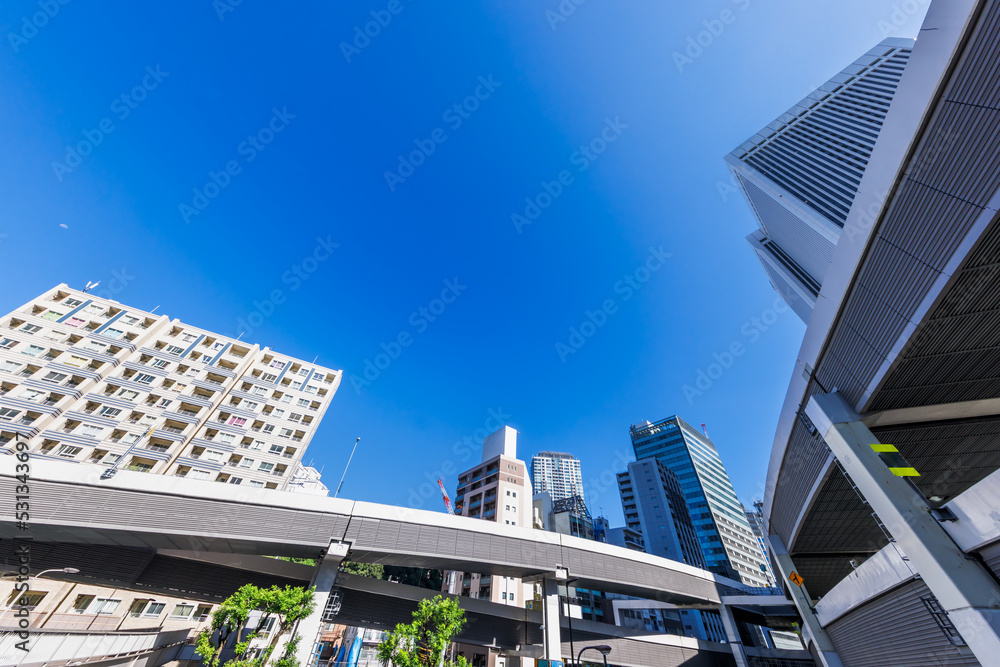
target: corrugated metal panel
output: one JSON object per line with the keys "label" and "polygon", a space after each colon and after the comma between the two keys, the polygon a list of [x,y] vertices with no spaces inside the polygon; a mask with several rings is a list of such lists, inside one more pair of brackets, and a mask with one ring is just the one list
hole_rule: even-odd
{"label": "corrugated metal panel", "polygon": [[782,465],[782,473],[776,484],[770,520],[770,532],[781,536],[786,545],[791,544],[792,532],[802,508],[808,501],[810,491],[813,487],[829,455],[829,449],[821,439],[811,435],[801,422],[796,422],[793,426],[790,440]]}
{"label": "corrugated metal panel", "polygon": [[920,599],[932,594],[922,581],[914,580],[848,613],[825,628],[829,635],[845,667],[884,667],[888,665],[904,665],[911,667],[968,666],[975,667],[980,665],[967,647],[957,647],[952,645]]}

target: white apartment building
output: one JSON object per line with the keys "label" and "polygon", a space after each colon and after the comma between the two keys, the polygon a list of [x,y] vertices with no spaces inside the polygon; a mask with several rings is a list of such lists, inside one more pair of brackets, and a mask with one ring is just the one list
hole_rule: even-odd
{"label": "white apartment building", "polygon": [[286,488],[340,383],[343,371],[325,368],[245,342],[69,288],[63,283],[0,319],[0,452],[11,453],[15,437],[29,441],[31,456],[272,489]]}
{"label": "white apartment building", "polygon": [[581,500],[585,500],[582,478],[581,462],[571,454],[559,452],[545,451],[535,455],[532,459],[531,475],[534,494],[548,493],[554,502],[575,496],[579,496]]}

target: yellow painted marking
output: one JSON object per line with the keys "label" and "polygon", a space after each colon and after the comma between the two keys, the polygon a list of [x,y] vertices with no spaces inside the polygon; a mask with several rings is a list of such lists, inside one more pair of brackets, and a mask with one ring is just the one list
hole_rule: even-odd
{"label": "yellow painted marking", "polygon": [[888,444],[874,444],[870,445],[874,452],[880,453],[885,452],[898,452],[898,449],[894,445]]}

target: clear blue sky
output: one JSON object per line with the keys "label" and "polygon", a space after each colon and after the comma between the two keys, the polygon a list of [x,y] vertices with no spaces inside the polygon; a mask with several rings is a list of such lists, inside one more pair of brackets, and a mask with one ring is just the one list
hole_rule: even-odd
{"label": "clear blue sky", "polygon": [[[765,316],[775,297],[743,238],[755,225],[741,197],[719,195],[728,177],[721,157],[889,33],[915,37],[922,15],[893,14],[893,0],[804,3],[797,0],[678,3],[585,1],[563,18],[558,0],[435,2],[416,0],[278,5],[257,0],[171,3],[86,2],[39,2],[6,0],[1,13],[5,41],[0,50],[0,182],[4,312],[62,281],[76,287],[97,279],[123,303],[162,312],[208,329],[236,335],[241,317],[253,327],[245,339],[346,371],[343,383],[307,455],[335,488],[356,436],[363,437],[342,495],[363,500],[443,508],[431,483],[439,470],[462,470],[479,458],[454,444],[477,433],[498,409],[518,432],[522,459],[544,449],[573,452],[582,459],[591,508],[621,522],[620,502],[611,476],[631,454],[628,425],[678,414],[696,426],[706,422],[742,500],[761,493],[776,420],[804,326],[788,311],[755,338],[751,318]],[[746,350],[701,396],[686,396],[683,389],[736,341]],[[367,386],[349,381],[401,334],[409,343]],[[570,334],[610,299],[611,306],[583,344]],[[283,300],[263,322],[250,314],[277,289]],[[323,263],[309,262],[320,238],[337,246]],[[712,29],[688,63],[674,57]],[[66,149],[88,139],[98,144],[78,158]],[[399,165],[420,143],[429,154]],[[440,313],[445,281],[458,282]]]}

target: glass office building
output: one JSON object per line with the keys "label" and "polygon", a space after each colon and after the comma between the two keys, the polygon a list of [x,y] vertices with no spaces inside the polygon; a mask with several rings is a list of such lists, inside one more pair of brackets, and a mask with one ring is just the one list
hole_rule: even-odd
{"label": "glass office building", "polygon": [[708,569],[740,581],[747,585],[765,587],[770,585],[766,560],[737,497],[714,443],[676,415],[654,423],[647,422],[631,426],[630,435],[637,460],[656,459],[676,474]]}

